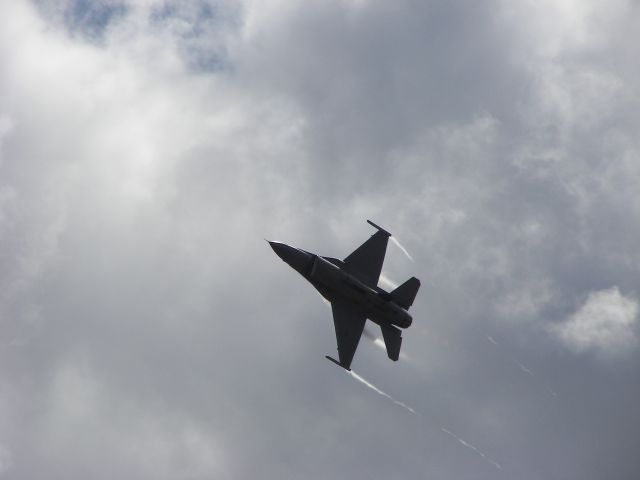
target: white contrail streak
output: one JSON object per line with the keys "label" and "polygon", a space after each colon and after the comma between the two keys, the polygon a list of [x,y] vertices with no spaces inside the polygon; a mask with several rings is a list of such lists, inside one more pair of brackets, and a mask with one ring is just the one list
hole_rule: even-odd
{"label": "white contrail streak", "polygon": [[400,243],[394,236],[392,236],[390,237],[392,241],[412,262],[415,262],[413,258],[408,252]]}
{"label": "white contrail streak", "polygon": [[493,465],[498,469],[502,470],[502,466],[498,463],[493,460],[489,457],[486,454],[476,447],[463,439],[459,437],[450,431],[442,427],[441,426],[441,431],[447,434],[456,440],[462,445],[469,449],[473,450],[483,458]]}
{"label": "white contrail streak", "polygon": [[396,289],[399,285],[390,279],[385,275],[381,274],[379,278],[379,282],[382,286],[393,289]]}
{"label": "white contrail streak", "polygon": [[533,377],[534,375],[534,373],[529,369],[519,362],[516,362],[521,370],[526,373]]}
{"label": "white contrail streak", "polygon": [[[417,416],[422,417],[422,415],[415,410],[404,403],[394,398],[371,383],[353,371],[348,371],[352,378],[363,384],[380,395],[387,398],[397,405]],[[470,443],[459,437],[449,430],[441,426],[440,430],[455,439],[463,446],[477,453],[478,455],[498,469],[503,470],[502,466],[497,462],[493,460],[482,451]]]}
{"label": "white contrail streak", "polygon": [[[521,371],[533,377],[535,376],[532,370],[531,370],[524,365],[511,355],[507,353],[504,353],[514,364],[518,366]],[[499,345],[497,341],[492,337],[488,335],[487,334],[487,339],[492,343],[497,346]]]}
{"label": "white contrail streak", "polygon": [[[512,363],[518,367],[521,372],[525,373],[531,377],[535,378],[536,376],[532,370],[523,364],[515,357],[503,349],[502,350],[502,355],[509,359]],[[558,395],[552,388],[548,386],[545,386],[547,392],[556,398]],[[498,342],[491,336],[487,335],[487,339],[494,345],[499,346]]]}
{"label": "white contrail streak", "polygon": [[377,341],[377,336],[365,325],[364,329],[363,330],[363,336],[368,339],[375,343],[376,339]]}
{"label": "white contrail streak", "polygon": [[398,401],[388,394],[381,390],[371,383],[353,371],[349,372],[352,377],[377,393],[389,399],[394,403],[399,406],[405,409],[415,415],[422,416],[412,408],[402,402]]}

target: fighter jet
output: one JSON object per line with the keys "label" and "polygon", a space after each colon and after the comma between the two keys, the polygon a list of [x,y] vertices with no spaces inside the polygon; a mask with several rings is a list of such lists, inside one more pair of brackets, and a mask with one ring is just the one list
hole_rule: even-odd
{"label": "fighter jet", "polygon": [[387,292],[377,286],[385,256],[388,240],[391,234],[371,221],[366,221],[378,231],[343,260],[330,257],[325,257],[275,241],[268,242],[279,257],[311,283],[325,299],[331,303],[336,336],[339,361],[329,356],[325,357],[347,370],[351,371],[351,364],[367,319],[380,326],[389,359],[398,361],[402,340],[400,328],[405,329],[411,325],[412,318],[408,311],[414,300],[420,286],[420,281],[413,277],[391,292]]}

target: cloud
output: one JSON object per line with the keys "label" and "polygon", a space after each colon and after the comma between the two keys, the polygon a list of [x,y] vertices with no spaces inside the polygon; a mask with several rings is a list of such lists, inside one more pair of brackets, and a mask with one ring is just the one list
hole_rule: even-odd
{"label": "cloud", "polygon": [[632,297],[626,297],[621,294],[618,287],[615,286],[609,289],[591,292],[583,305],[563,322],[550,327],[551,332],[568,348],[577,353],[592,351],[606,358],[612,358],[623,356],[636,347],[638,343],[636,332],[636,327],[638,319],[638,301]]}
{"label": "cloud", "polygon": [[[391,362],[375,344],[361,341],[353,367],[450,432],[460,432],[499,459],[507,478],[636,478],[638,433],[628,428],[628,418],[639,418],[637,320],[632,319],[640,260],[639,139],[638,7],[632,2],[491,2],[460,5],[449,1],[329,1],[0,0],[0,407],[0,463],[11,478],[169,478],[173,476],[245,478],[339,478],[397,476],[399,464],[407,477],[496,478],[496,468],[478,462],[441,430],[430,431],[403,410],[389,407],[322,359],[336,345],[330,312],[301,278],[275,257],[262,238],[276,238],[320,254],[343,258],[372,234],[364,219],[371,218],[399,237],[415,262],[390,245],[380,283],[417,276],[424,283],[411,311],[415,321],[402,337],[412,362]],[[556,340],[576,352],[624,352],[630,362],[611,362],[615,376],[556,347]],[[558,392],[557,398],[541,392],[540,384]]]}
{"label": "cloud", "polygon": [[84,361],[76,358],[56,370],[47,398],[48,411],[39,419],[40,439],[38,456],[54,458],[71,474],[95,470],[92,464],[99,461],[97,457],[101,451],[110,452],[113,471],[129,472],[137,470],[142,477],[175,477],[198,478],[224,475],[223,455],[217,440],[189,417],[170,410],[155,402],[144,407],[131,402],[121,396],[118,391],[103,382],[95,371],[91,371]]}

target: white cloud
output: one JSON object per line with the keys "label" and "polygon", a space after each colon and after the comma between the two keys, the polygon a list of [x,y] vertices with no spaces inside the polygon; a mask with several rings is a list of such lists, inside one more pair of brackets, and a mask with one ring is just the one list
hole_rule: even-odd
{"label": "white cloud", "polygon": [[628,13],[628,2],[624,0],[617,0],[609,2],[600,2],[592,0],[527,0],[523,2],[503,2],[504,13],[520,26],[523,32],[523,36],[529,37],[530,41],[534,43],[534,51],[537,56],[549,58],[555,58],[567,52],[598,48],[607,42],[609,36],[615,31],[615,27],[620,24],[621,18]]}
{"label": "white cloud", "polygon": [[[463,432],[455,422],[483,425],[482,432],[463,429],[519,472],[538,456],[537,474],[549,477],[610,476],[602,447],[621,443],[614,422],[638,414],[631,403],[601,411],[599,369],[583,372],[589,380],[572,389],[571,357],[543,354],[547,346],[527,328],[558,317],[553,312],[584,290],[584,279],[622,289],[596,293],[553,333],[574,351],[627,351],[635,344],[639,219],[638,71],[634,45],[636,11],[623,2],[510,2],[511,19],[499,15],[506,2],[459,6],[452,2],[327,1],[129,0],[111,19],[106,0],[0,0],[0,183],[0,328],[5,345],[0,364],[0,464],[12,478],[65,477],[155,478],[218,477],[228,470],[230,478],[316,478],[391,475],[400,436],[408,476],[493,478],[495,471],[477,474],[477,462],[450,453],[452,443],[430,439],[430,455],[424,455],[424,429],[407,429],[391,415],[364,406],[320,356],[335,345],[329,311],[270,251],[262,239],[276,237],[322,254],[344,256],[373,232],[363,219],[372,218],[403,240],[416,262],[407,262],[390,246],[381,285],[415,276],[426,282],[414,305],[415,324],[403,335],[413,362],[390,363],[381,349],[359,348],[356,368],[376,368],[376,378],[426,415]],[[558,372],[566,395],[592,388],[582,406],[587,416],[607,422],[582,422],[572,414],[550,427],[537,421],[546,414],[544,402],[527,402],[497,367],[493,337],[534,372],[537,383]],[[618,399],[638,397],[637,369],[605,381]],[[637,471],[637,456],[618,459],[615,468]],[[586,439],[572,457],[565,447],[577,436]],[[345,453],[336,438],[348,438],[354,447]],[[511,441],[523,428],[532,433],[520,443]],[[68,361],[80,352],[87,367]],[[368,428],[389,432],[381,442]],[[490,332],[494,336],[478,343],[478,332]],[[628,432],[626,441],[637,445],[637,432]]]}
{"label": "white cloud", "polygon": [[[68,472],[90,471],[95,478],[104,478],[99,460],[100,452],[108,454],[115,472],[136,472],[144,478],[205,478],[224,476],[223,454],[212,431],[208,431],[183,412],[176,411],[158,401],[142,406],[135,397],[131,397],[107,384],[84,362],[77,359],[59,367],[55,373],[48,396],[48,408],[38,419],[41,438],[38,446],[40,455],[60,465]],[[0,474],[3,457],[0,448]],[[12,466],[8,456],[7,467]]]}
{"label": "white cloud", "polygon": [[552,326],[551,330],[563,344],[576,353],[588,351],[594,351],[607,358],[617,357],[626,353],[636,346],[638,342],[634,330],[637,321],[638,303],[637,299],[626,297],[621,294],[617,286],[608,289],[590,293],[585,303],[573,314],[560,324]]}

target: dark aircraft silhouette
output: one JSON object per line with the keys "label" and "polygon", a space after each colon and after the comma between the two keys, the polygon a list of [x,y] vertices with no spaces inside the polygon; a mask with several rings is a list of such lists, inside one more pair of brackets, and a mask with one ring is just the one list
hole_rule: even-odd
{"label": "dark aircraft silhouette", "polygon": [[369,220],[366,221],[378,231],[342,261],[336,258],[324,257],[275,241],[268,241],[277,255],[305,278],[331,303],[337,342],[339,361],[327,356],[326,358],[349,371],[356,350],[367,318],[380,326],[389,358],[398,361],[402,340],[400,328],[407,328],[412,324],[412,318],[408,311],[414,300],[420,286],[420,281],[413,277],[391,292],[387,292],[377,286],[383,263],[389,238],[391,234]]}

